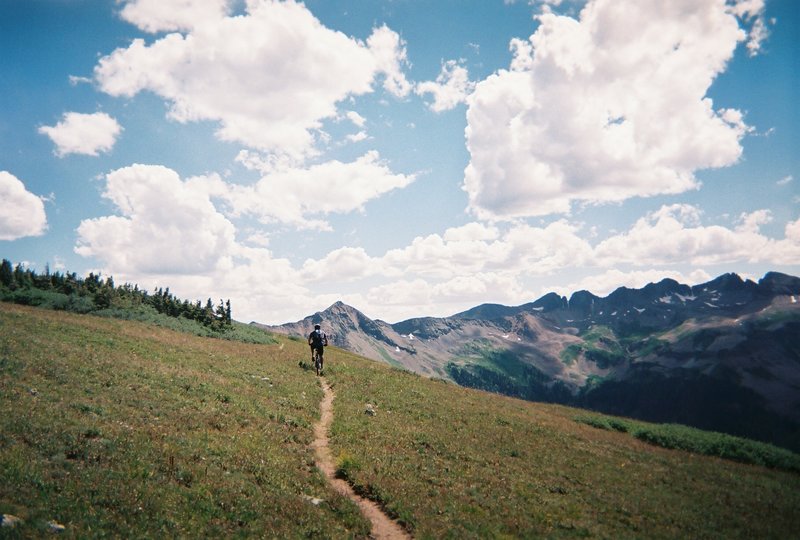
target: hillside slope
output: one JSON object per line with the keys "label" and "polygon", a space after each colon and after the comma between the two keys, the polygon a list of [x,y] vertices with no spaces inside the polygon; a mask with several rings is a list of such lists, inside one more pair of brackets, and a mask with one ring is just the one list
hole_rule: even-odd
{"label": "hillside slope", "polygon": [[[42,536],[50,520],[65,525],[67,537],[123,536],[154,537],[365,537],[369,529],[353,505],[330,490],[313,464],[312,431],[322,395],[315,376],[297,365],[308,356],[305,343],[283,337],[278,345],[251,345],[186,335],[142,324],[0,304],[0,514],[12,514],[25,520],[17,530],[22,537]],[[428,379],[331,347],[326,356],[327,377],[336,392],[330,445],[341,473],[361,492],[379,501],[417,537],[582,537],[790,537],[800,528],[800,478],[798,474],[658,448],[621,433],[599,430],[574,420],[582,411],[512,399]],[[375,415],[364,414],[368,403]]]}
{"label": "hillside slope", "polygon": [[669,279],[637,289],[619,288],[604,299],[582,290],[567,299],[551,293],[534,302],[514,307],[485,304],[447,318],[416,318],[394,324],[371,320],[359,311],[340,302],[298,322],[263,328],[288,335],[303,335],[319,321],[338,347],[428,376],[448,379],[463,385],[527,399],[571,405],[658,422],[677,422],[767,441],[800,451],[800,292],[800,278],[771,272],[756,283],[728,273],[704,284],[691,287]]}
{"label": "hillside slope", "polygon": [[[21,537],[43,537],[51,520],[66,526],[66,537],[215,538],[236,536],[315,537],[343,538],[369,532],[368,524],[349,500],[330,490],[316,470],[309,447],[322,393],[308,373],[297,368],[296,352],[279,345],[253,345],[193,336],[141,323],[37,309],[0,303],[0,513],[21,517],[25,522],[17,530]],[[326,504],[311,504],[318,498]]]}

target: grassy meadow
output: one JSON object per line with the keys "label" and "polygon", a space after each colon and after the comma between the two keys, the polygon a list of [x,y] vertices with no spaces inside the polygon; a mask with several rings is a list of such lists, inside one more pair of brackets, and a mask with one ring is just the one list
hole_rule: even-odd
{"label": "grassy meadow", "polygon": [[[638,538],[795,538],[800,527],[800,475],[784,470],[770,469],[697,454],[658,447],[616,430],[600,430],[575,419],[583,412],[561,406],[532,403],[429,380],[341,352],[330,354],[328,378],[337,394],[332,432],[333,451],[339,453],[339,472],[361,491],[380,501],[419,538],[552,538],[569,537]],[[374,405],[376,416],[363,414],[367,403]]]}
{"label": "grassy meadow", "polygon": [[27,537],[42,536],[51,520],[64,525],[66,537],[202,538],[207,537],[343,538],[367,534],[369,527],[354,504],[329,489],[316,469],[309,447],[322,393],[312,375],[297,368],[297,347],[246,344],[185,334],[141,323],[0,304],[0,512],[23,518],[23,525],[0,534]]}
{"label": "grassy meadow", "polygon": [[[41,537],[51,521],[66,526],[61,536],[72,538],[123,537],[150,538],[246,537],[273,538],[365,538],[370,528],[353,503],[330,490],[315,467],[310,444],[322,394],[313,373],[297,365],[309,355],[305,343],[280,337],[275,344],[244,343],[196,336],[146,324],[0,303],[0,513],[22,517],[22,525],[0,531],[2,537]],[[602,430],[577,419],[584,411],[523,401],[430,380],[331,347],[326,354],[326,375],[336,394],[330,446],[340,472],[360,492],[378,501],[417,538],[607,537],[612,538],[788,538],[800,531],[800,474],[659,447],[615,428]],[[377,414],[364,414],[369,403]]]}

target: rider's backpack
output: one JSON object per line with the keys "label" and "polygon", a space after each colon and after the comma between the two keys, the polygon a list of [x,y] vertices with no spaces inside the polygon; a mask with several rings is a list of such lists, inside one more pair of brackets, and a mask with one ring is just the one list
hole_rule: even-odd
{"label": "rider's backpack", "polygon": [[322,348],[324,344],[322,331],[318,331],[314,330],[311,334],[310,338],[311,344],[314,348]]}

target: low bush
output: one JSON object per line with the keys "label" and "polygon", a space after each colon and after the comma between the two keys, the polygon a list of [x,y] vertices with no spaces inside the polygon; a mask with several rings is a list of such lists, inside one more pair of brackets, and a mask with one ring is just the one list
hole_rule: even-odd
{"label": "low bush", "polygon": [[573,420],[596,428],[627,433],[642,441],[665,448],[682,450],[698,454],[713,456],[740,462],[796,472],[800,472],[800,456],[788,450],[765,443],[721,433],[705,431],[678,424],[653,424],[605,416],[590,415],[592,416],[577,416]]}

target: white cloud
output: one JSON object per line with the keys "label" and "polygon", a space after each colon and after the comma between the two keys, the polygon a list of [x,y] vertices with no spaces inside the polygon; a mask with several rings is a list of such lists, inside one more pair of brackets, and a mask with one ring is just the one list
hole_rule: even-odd
{"label": "white cloud", "polygon": [[359,131],[358,133],[347,135],[347,140],[351,142],[359,142],[367,139],[368,137],[367,133],[364,131]]}
{"label": "white cloud", "polygon": [[369,48],[374,56],[378,72],[384,74],[384,89],[398,97],[405,97],[412,89],[412,85],[407,80],[403,72],[403,66],[408,64],[407,55],[404,42],[397,33],[393,31],[385,25],[375,29],[367,41]]}
{"label": "white cloud", "polygon": [[70,85],[75,86],[79,84],[90,84],[94,81],[91,78],[87,77],[70,75],[68,78]]}
{"label": "white cloud", "polygon": [[450,242],[455,242],[464,241],[468,242],[475,241],[490,241],[499,238],[499,231],[497,227],[476,222],[472,222],[462,226],[447,229],[443,236],[444,240]]}
{"label": "white cloud", "polygon": [[470,209],[481,218],[504,218],[569,212],[573,202],[597,203],[623,200],[630,197],[682,192],[699,186],[693,172],[701,169],[721,167],[735,163],[743,152],[739,141],[749,130],[738,111],[727,109],[716,112],[707,92],[715,77],[724,70],[738,44],[746,38],[735,15],[720,1],[670,2],[632,0],[588,1],[578,20],[548,12],[538,16],[541,25],[528,41],[513,40],[511,44],[515,56],[510,70],[501,70],[478,84],[468,100],[466,137],[471,159],[465,173],[464,189],[469,193]]}
{"label": "white cloud", "polygon": [[785,227],[785,234],[786,240],[800,246],[800,219],[788,223]]}
{"label": "white cloud", "polygon": [[590,262],[592,258],[592,247],[578,235],[579,228],[560,220],[541,228],[522,224],[513,226],[502,234],[498,229],[475,223],[446,231],[443,236],[436,234],[415,238],[408,247],[389,250],[383,257],[383,263],[394,270],[440,280],[449,280],[455,277],[480,273],[513,272],[519,275],[538,276],[549,274],[557,270]]}
{"label": "white cloud", "polygon": [[95,257],[105,262],[108,267],[130,273],[186,274],[191,273],[206,274],[226,263],[234,253],[234,227],[225,217],[216,211],[208,196],[187,186],[174,171],[162,166],[137,164],[113,171],[106,176],[106,189],[103,196],[114,203],[120,214],[82,221],[78,228],[78,244],[74,251],[85,257]]}
{"label": "white cloud", "polygon": [[[247,14],[234,17],[207,16],[202,25],[191,26],[185,10],[179,9],[183,2],[173,0],[162,11],[161,4],[137,2],[128,6],[158,10],[158,14],[147,13],[139,24],[148,24],[155,28],[190,28],[185,34],[171,33],[148,45],[140,38],[100,59],[94,74],[101,90],[111,95],[131,97],[142,91],[154,92],[170,104],[169,117],[180,122],[211,120],[219,123],[217,135],[222,140],[239,142],[251,148],[303,158],[314,154],[315,135],[321,129],[323,120],[336,118],[338,104],[347,98],[371,92],[374,80],[381,73],[386,74],[384,85],[389,92],[399,95],[406,93],[408,84],[402,72],[406,52],[399,36],[386,26],[376,28],[365,44],[322,25],[304,5],[291,0],[282,2],[268,0],[248,2]],[[222,3],[216,2],[210,11],[215,11]]]}
{"label": "white cloud", "polygon": [[[800,219],[786,224],[784,239],[766,237],[759,229],[772,220],[770,211],[760,210],[741,215],[734,227],[704,225],[702,212],[695,206],[677,204],[663,207],[640,219],[627,231],[607,237],[593,246],[583,238],[581,226],[560,220],[539,228],[522,223],[504,226],[473,223],[415,239],[407,246],[391,250],[373,257],[360,248],[336,250],[319,261],[308,261],[304,269],[307,273],[331,276],[332,283],[357,281],[369,291],[364,295],[351,295],[350,300],[359,308],[395,321],[422,314],[439,316],[451,314],[483,302],[497,302],[513,305],[529,301],[552,290],[567,295],[583,288],[602,296],[621,286],[638,287],[667,278],[690,284],[704,282],[712,277],[704,268],[724,264],[734,271],[743,263],[778,265],[800,265]],[[568,282],[566,276],[583,275]],[[385,277],[383,282],[374,283],[377,276]]]}
{"label": "white cloud", "polygon": [[262,232],[255,232],[249,235],[248,235],[245,241],[249,244],[259,247],[265,247],[269,246],[270,240],[269,235]]}
{"label": "white cloud", "polygon": [[434,101],[428,106],[435,112],[441,112],[453,109],[458,105],[465,102],[467,97],[474,89],[475,83],[469,80],[468,70],[452,59],[443,65],[440,73],[435,81],[429,81],[421,82],[416,85],[415,92],[419,95],[431,94]]}
{"label": "white cloud", "polygon": [[229,0],[133,0],[126,3],[120,14],[121,18],[135,25],[144,31],[152,33],[167,31],[179,31],[192,30],[200,26],[216,23],[227,14]]}
{"label": "white cloud", "polygon": [[29,192],[21,180],[7,171],[0,171],[0,240],[14,240],[25,237],[42,235],[47,228],[47,221],[43,202],[41,198]]}
{"label": "white cloud", "polygon": [[544,276],[568,268],[582,267],[593,263],[593,248],[580,234],[581,227],[563,220],[559,220],[541,228],[533,227],[524,224],[515,226],[505,235],[505,239],[513,248],[509,254],[509,260],[514,262],[518,271],[523,271],[531,275]]}
{"label": "white cloud", "polygon": [[122,129],[114,118],[103,112],[88,114],[73,112],[68,112],[63,114],[63,119],[54,126],[41,126],[37,132],[48,136],[56,145],[56,154],[60,157],[73,153],[96,156],[101,152],[107,152],[112,149]]}
{"label": "white cloud", "polygon": [[793,176],[791,175],[787,175],[776,182],[777,185],[782,186],[787,185],[793,181]]}
{"label": "white cloud", "polygon": [[768,38],[769,34],[764,18],[760,16],[754,22],[748,36],[748,40],[746,45],[750,56],[757,56],[761,51],[763,42]]}
{"label": "white cloud", "polygon": [[762,262],[776,264],[797,264],[800,260],[800,245],[791,237],[789,228],[785,239],[778,240],[767,237],[760,232],[760,227],[772,220],[769,210],[760,210],[741,216],[739,225],[733,229],[717,225],[704,226],[699,223],[701,214],[698,208],[688,205],[674,205],[663,207],[658,211],[639,219],[629,231],[609,238],[599,243],[595,250],[596,262],[608,266],[627,264],[638,266],[649,266],[663,264],[690,264],[698,266],[738,262]]}
{"label": "white cloud", "polygon": [[317,217],[335,213],[345,213],[361,209],[369,201],[393,190],[407,186],[415,179],[414,175],[393,174],[375,151],[370,151],[353,162],[345,163],[334,160],[304,168],[278,168],[268,173],[254,186],[228,186],[220,181],[209,181],[207,188],[213,195],[226,201],[235,215],[251,214],[266,223],[274,221],[289,223],[301,228],[329,229],[329,225]]}
{"label": "white cloud", "polygon": [[[77,253],[100,260],[106,274],[150,288],[169,285],[174,294],[188,299],[205,298],[208,292],[233,301],[235,318],[275,323],[297,320],[342,298],[364,311],[393,320],[422,315],[446,316],[486,301],[513,305],[534,299],[532,283],[548,283],[547,290],[561,290],[563,295],[584,288],[602,296],[620,285],[636,287],[671,276],[680,282],[702,282],[710,276],[698,267],[746,261],[788,265],[800,264],[800,220],[786,224],[784,239],[766,238],[759,229],[773,218],[766,209],[741,215],[734,227],[706,226],[699,208],[689,205],[667,205],[637,221],[629,230],[604,239],[594,247],[581,237],[582,226],[559,220],[537,228],[524,223],[502,224],[469,223],[436,234],[415,238],[409,245],[372,256],[363,247],[341,247],[295,268],[290,261],[272,256],[266,231],[248,230],[243,244],[237,243],[234,225],[214,204],[215,199],[230,204],[229,215],[255,212],[254,207],[270,200],[259,184],[239,193],[217,175],[181,179],[173,170],[158,166],[133,165],[107,174],[105,196],[117,207],[117,214],[83,221],[78,229]],[[579,267],[584,277],[565,286],[564,275]],[[306,189],[305,179],[322,177],[303,173],[295,179]],[[237,197],[251,202],[253,206],[236,207]],[[330,204],[351,208],[356,202]],[[349,289],[367,292],[346,294]],[[597,267],[606,269],[586,275]],[[324,285],[326,293],[315,290]],[[633,271],[619,270],[628,265]]]}
{"label": "white cloud", "polygon": [[344,247],[331,251],[321,259],[307,259],[302,268],[302,275],[307,282],[317,282],[321,281],[334,282],[349,282],[376,275],[385,275],[385,268],[380,260],[370,257],[362,247]]}
{"label": "white cloud", "polygon": [[529,296],[514,276],[510,274],[490,272],[458,276],[439,282],[421,278],[401,279],[369,288],[366,294],[350,295],[345,297],[345,301],[369,313],[380,313],[382,319],[393,322],[420,316],[432,316],[439,317],[448,316],[465,310],[484,302],[503,303],[512,305],[529,300]]}
{"label": "white cloud", "polygon": [[[96,258],[103,267],[103,273],[114,276],[117,281],[136,283],[146,289],[168,286],[174,294],[187,300],[204,299],[212,292],[217,298],[231,298],[236,319],[275,322],[284,322],[306,311],[315,299],[288,260],[274,257],[270,251],[261,247],[247,247],[236,242],[234,225],[214,207],[202,178],[181,179],[174,171],[162,166],[137,164],[110,172],[106,177],[105,197],[114,203],[118,214],[82,221],[77,230],[78,236],[75,252],[83,256]],[[255,233],[247,238],[251,244],[266,243],[266,236]],[[220,177],[211,177],[211,184]]]}
{"label": "white cloud", "polygon": [[755,56],[761,52],[762,44],[767,38],[769,34],[764,18],[765,0],[734,0],[729,7],[730,11],[739,17],[752,22],[748,35],[746,46],[750,56]]}
{"label": "white cloud", "polygon": [[354,111],[347,111],[345,115],[353,124],[360,128],[364,127],[366,123],[366,118]]}
{"label": "white cloud", "polygon": [[510,247],[503,242],[464,238],[455,240],[448,240],[437,234],[432,234],[425,237],[416,237],[408,247],[389,250],[382,259],[388,267],[408,274],[412,274],[434,279],[451,279],[460,274],[481,272],[494,261],[505,261]]}
{"label": "white cloud", "polygon": [[664,279],[670,278],[680,283],[692,285],[709,281],[713,277],[704,270],[700,269],[685,274],[674,270],[657,269],[634,271],[623,271],[616,269],[611,269],[599,274],[595,274],[563,286],[556,287],[554,291],[564,296],[568,296],[577,291],[586,290],[597,296],[604,297],[620,287],[641,288],[650,283],[657,283]]}

